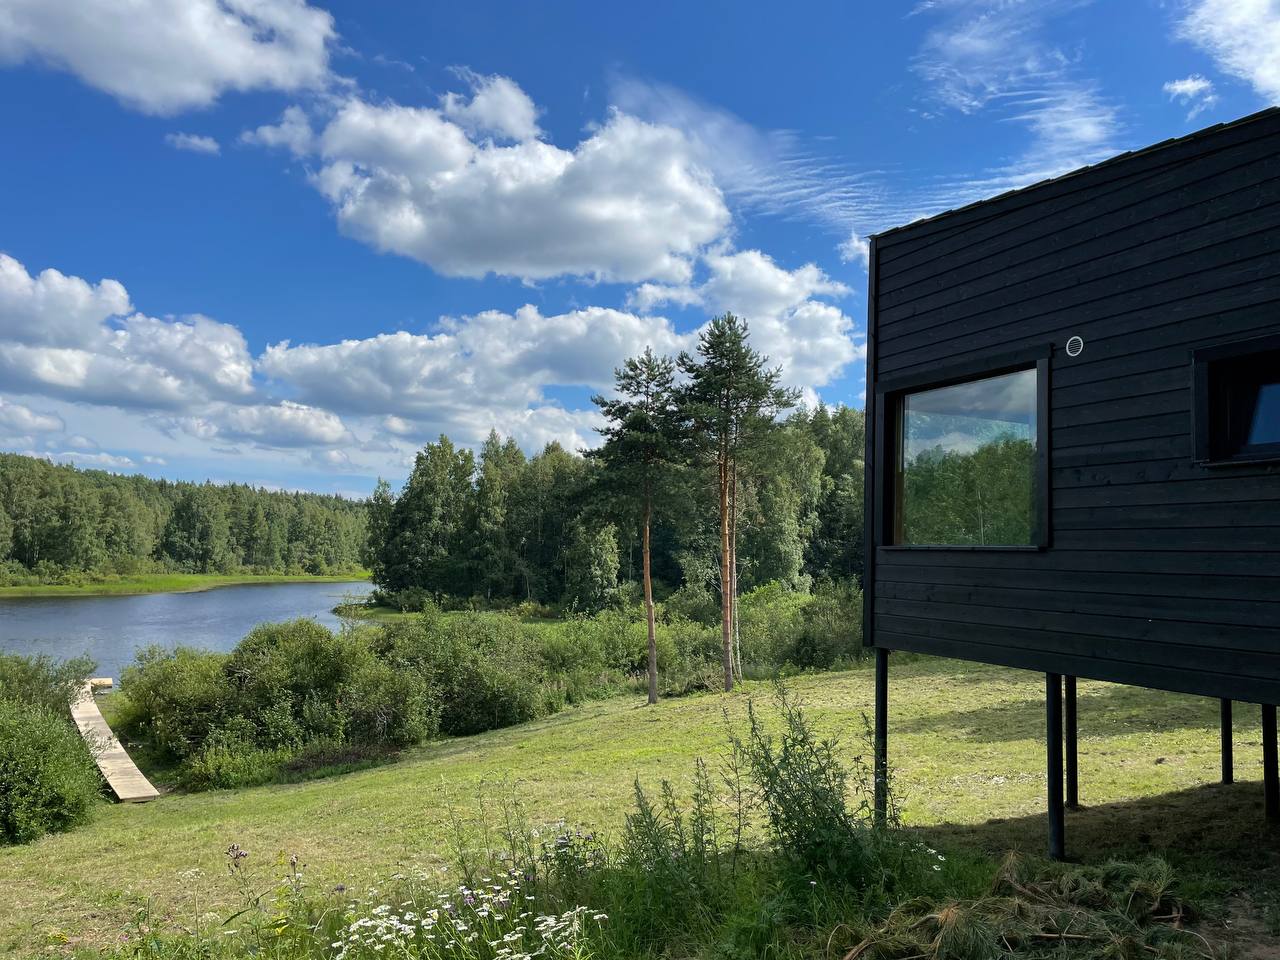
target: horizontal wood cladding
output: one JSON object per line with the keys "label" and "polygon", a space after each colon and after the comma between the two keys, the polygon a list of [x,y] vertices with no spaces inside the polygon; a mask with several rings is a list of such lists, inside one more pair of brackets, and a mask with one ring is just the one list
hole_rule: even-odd
{"label": "horizontal wood cladding", "polygon": [[[1242,700],[1280,703],[1280,463],[1208,466],[1193,460],[1191,351],[1207,345],[1280,333],[1280,109],[1270,111],[876,237],[871,268],[868,383],[926,382],[953,366],[1050,345],[1049,546],[1041,551],[899,548],[882,543],[883,523],[869,523],[867,591],[872,642],[882,646]],[[869,442],[873,472],[889,467],[890,443],[877,433]],[[1084,338],[1084,351],[1072,359],[1061,348],[1071,335]],[[869,511],[889,509],[874,500],[892,487],[875,482]]]}
{"label": "horizontal wood cladding", "polygon": [[1081,202],[1080,192],[1087,190],[1094,199],[1114,194],[1131,203],[1133,188],[1157,171],[1175,170],[1209,156],[1243,150],[1249,153],[1258,139],[1275,136],[1277,127],[1272,111],[1264,111],[1256,117],[1193,142],[1192,138],[1153,149],[1141,156],[1124,157],[1030,189],[1014,192],[967,208],[879,235],[881,273],[887,277],[902,265],[903,258],[922,253],[931,260],[962,252],[962,247],[989,241],[1023,225],[1066,214]]}

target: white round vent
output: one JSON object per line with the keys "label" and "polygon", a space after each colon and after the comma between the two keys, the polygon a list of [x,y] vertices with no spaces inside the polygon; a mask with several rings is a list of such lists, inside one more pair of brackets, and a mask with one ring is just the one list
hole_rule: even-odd
{"label": "white round vent", "polygon": [[1073,335],[1067,341],[1065,347],[1067,355],[1073,358],[1078,356],[1083,352],[1084,346],[1084,341],[1079,335]]}

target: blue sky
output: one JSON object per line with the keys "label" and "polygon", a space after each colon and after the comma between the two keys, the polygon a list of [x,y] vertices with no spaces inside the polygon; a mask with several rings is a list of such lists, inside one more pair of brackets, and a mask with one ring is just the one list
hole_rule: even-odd
{"label": "blue sky", "polygon": [[648,344],[670,353],[690,345],[706,318],[728,308],[749,318],[755,339],[810,401],[862,404],[867,234],[1262,108],[1280,98],[1280,3],[1275,0],[936,0],[917,3],[649,3],[639,10],[610,4],[307,3],[297,0],[0,0],[0,92],[6,105],[0,188],[0,447],[108,469],[365,495],[378,475],[401,480],[417,447],[443,432],[468,445],[495,427],[532,451],[553,438],[576,447],[594,442],[591,393],[608,388],[613,367]]}

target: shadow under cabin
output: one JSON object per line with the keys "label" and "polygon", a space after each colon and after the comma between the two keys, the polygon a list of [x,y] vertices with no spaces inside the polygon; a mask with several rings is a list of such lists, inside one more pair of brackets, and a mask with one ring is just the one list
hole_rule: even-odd
{"label": "shadow under cabin", "polygon": [[1275,705],[1280,702],[1280,109],[1274,108],[873,236],[869,270],[864,638],[875,650],[877,811],[884,816],[891,650],[910,651],[1033,670],[1045,674],[1048,844],[1051,857],[1065,856],[1064,808],[1078,803],[1076,677],[1217,697],[1222,711],[1222,778],[1232,779],[1232,701],[1260,704],[1266,817],[1280,822]]}

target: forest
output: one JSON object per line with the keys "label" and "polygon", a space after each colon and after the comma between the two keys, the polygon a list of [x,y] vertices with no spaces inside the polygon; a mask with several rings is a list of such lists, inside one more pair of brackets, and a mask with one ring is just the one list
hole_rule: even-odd
{"label": "forest", "polygon": [[[641,581],[642,518],[634,505],[613,494],[605,470],[595,457],[581,455],[553,441],[531,457],[494,431],[476,454],[442,437],[419,452],[410,476],[398,494],[382,481],[370,501],[368,562],[375,580],[390,603],[412,609],[424,599],[446,602],[473,599],[492,606],[525,601],[593,613]],[[739,465],[739,590],[777,581],[796,589],[821,581],[855,579],[861,571],[862,412],[853,408],[818,406],[814,411],[796,410],[776,426],[769,454]],[[714,485],[688,476],[675,478],[652,527],[652,566],[655,588],[665,597],[678,592],[688,605],[714,604],[719,582]]]}
{"label": "forest", "polygon": [[655,600],[683,617],[721,624],[725,689],[743,676],[737,598],[766,583],[805,593],[816,583],[850,583],[862,572],[863,414],[848,407],[800,409],[797,394],[780,386],[783,372],[750,347],[747,323],[729,313],[710,322],[700,335],[696,352],[661,358],[648,349],[615,371],[615,392],[593,398],[604,417],[603,445],[579,455],[553,443],[527,459],[515,442],[492,431],[477,455],[444,437],[424,447],[399,493],[381,481],[369,502],[366,561],[383,602],[407,611],[432,603],[553,604],[570,613],[589,613],[642,598],[648,623],[650,701],[657,697]]}
{"label": "forest", "polygon": [[239,484],[187,483],[79,469],[17,454],[0,454],[0,585],[69,582],[100,576],[161,572],[202,573],[339,573],[358,570],[365,536],[364,505],[337,496],[275,492]]}

